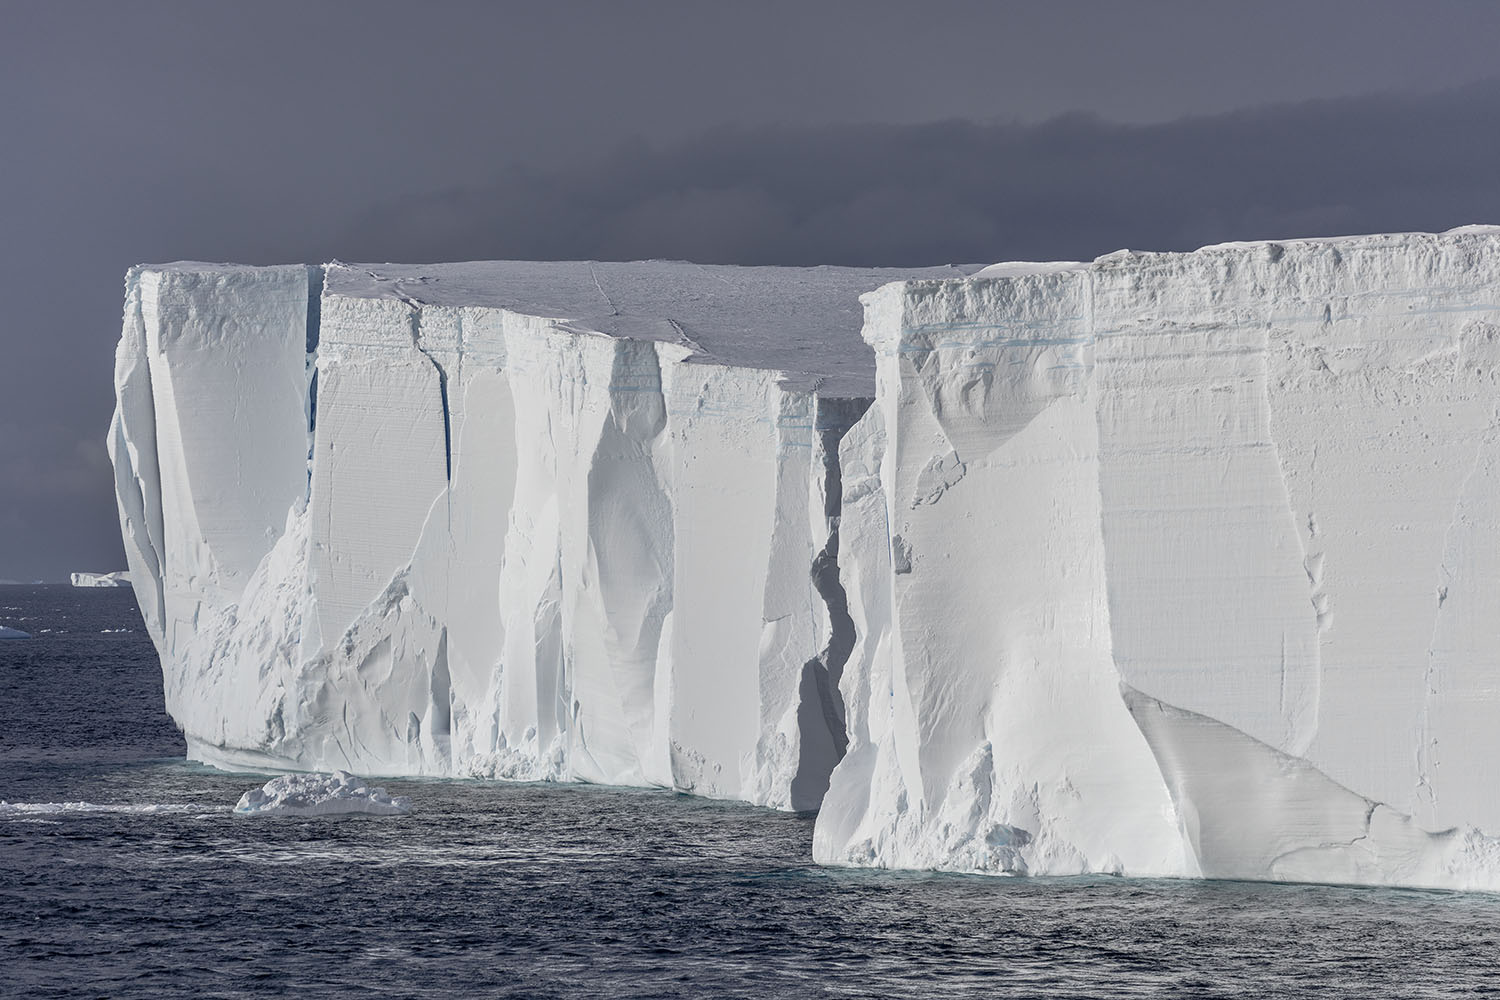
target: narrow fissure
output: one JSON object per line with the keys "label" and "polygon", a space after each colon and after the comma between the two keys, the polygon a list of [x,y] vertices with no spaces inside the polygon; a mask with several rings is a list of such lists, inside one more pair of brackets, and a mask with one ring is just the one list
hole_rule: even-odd
{"label": "narrow fissure", "polygon": [[[814,558],[810,570],[812,581],[828,612],[829,641],[822,651],[804,664],[800,695],[803,718],[817,718],[832,739],[835,762],[847,753],[848,738],[844,704],[838,686],[855,643],[856,631],[839,573],[840,524],[842,507],[842,473],[837,449],[843,437],[873,403],[871,398],[834,399],[818,398],[814,429],[822,445],[824,488],[824,514],[830,531],[825,545]],[[831,774],[811,765],[811,748],[804,723],[801,765],[790,789],[794,808],[807,808],[807,803],[821,802]]]}
{"label": "narrow fissure", "polygon": [[320,339],[321,309],[321,298],[325,282],[325,268],[318,266],[309,266],[306,310],[305,343],[306,410],[307,428],[307,497],[311,496],[317,417],[318,375],[317,362]]}
{"label": "narrow fissure", "polygon": [[443,365],[422,345],[420,337],[420,308],[408,299],[408,305],[412,308],[411,331],[413,345],[433,366],[438,376],[444,431],[445,477],[447,481],[452,482],[452,435],[447,373]]}

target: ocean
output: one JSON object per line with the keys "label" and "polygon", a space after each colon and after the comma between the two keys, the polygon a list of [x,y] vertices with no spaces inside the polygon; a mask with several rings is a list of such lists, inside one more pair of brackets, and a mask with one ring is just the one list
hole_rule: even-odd
{"label": "ocean", "polygon": [[812,819],[660,791],[434,780],[373,781],[413,800],[410,816],[302,819],[237,818],[229,808],[267,776],[221,772],[184,761],[182,739],[163,710],[160,669],[129,589],[0,586],[0,623],[33,633],[32,640],[0,641],[0,969],[0,995],[19,997],[234,997],[263,995],[433,997],[1449,997],[1500,994],[1500,896],[1427,891],[1114,878],[1030,879],[823,869],[810,863]]}

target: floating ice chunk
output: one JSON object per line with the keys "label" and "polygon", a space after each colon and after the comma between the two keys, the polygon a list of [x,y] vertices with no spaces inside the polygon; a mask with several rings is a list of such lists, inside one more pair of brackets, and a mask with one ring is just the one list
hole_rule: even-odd
{"label": "floating ice chunk", "polygon": [[0,626],[0,640],[11,639],[28,639],[32,638],[31,634],[24,631],[4,626]]}
{"label": "floating ice chunk", "polygon": [[245,793],[234,808],[235,815],[282,816],[321,816],[355,814],[386,815],[402,815],[410,812],[409,800],[403,796],[390,796],[383,787],[368,787],[364,781],[345,771],[336,771],[331,774],[288,774],[273,779],[260,788]]}
{"label": "floating ice chunk", "polygon": [[71,574],[71,585],[80,588],[101,588],[126,587],[131,585],[129,571],[117,571],[108,573],[75,572]]}

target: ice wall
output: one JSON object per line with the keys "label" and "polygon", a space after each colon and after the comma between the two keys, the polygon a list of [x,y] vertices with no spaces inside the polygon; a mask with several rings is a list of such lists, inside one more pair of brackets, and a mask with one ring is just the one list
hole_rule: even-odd
{"label": "ice wall", "polygon": [[1097,871],[1500,888],[1500,805],[1489,776],[1500,715],[1500,525],[1495,516],[1500,345],[1500,230],[1476,227],[1449,233],[1219,246],[1188,254],[1116,253],[1088,265],[1000,266],[969,280],[904,282],[866,296],[866,337],[877,350],[878,401],[842,442],[844,502],[840,564],[858,639],[842,681],[851,740],[818,819],[814,854],[826,863],[1043,873]]}
{"label": "ice wall", "polygon": [[896,278],[965,274],[962,270],[702,268],[684,264],[493,264],[252,268],[191,263],[134,269],[129,276],[110,445],[132,578],[163,663],[168,709],[186,734],[190,757],[219,765],[648,784],[792,809],[816,808],[846,740],[837,684],[853,636],[836,570],[840,439],[873,395],[868,348],[859,341],[859,294]]}

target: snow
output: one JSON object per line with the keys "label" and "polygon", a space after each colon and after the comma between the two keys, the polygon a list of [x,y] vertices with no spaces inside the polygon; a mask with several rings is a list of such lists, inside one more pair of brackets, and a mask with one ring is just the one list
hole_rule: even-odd
{"label": "snow", "polygon": [[75,572],[71,574],[71,586],[85,588],[114,587],[124,587],[132,585],[128,571],[119,571],[110,573]]}
{"label": "snow", "polygon": [[979,278],[1006,278],[1057,273],[1085,269],[1090,265],[1084,262],[1063,261],[1045,262],[1033,262],[1012,261],[991,264],[977,271],[972,277]]}
{"label": "snow", "polygon": [[666,262],[246,267],[192,263],[134,269],[128,277],[111,447],[130,572],[164,670],[167,703],[195,758],[218,766],[646,785],[818,813],[813,852],[820,863],[1044,875],[1088,873],[1287,879],[1500,889],[1500,809],[1486,774],[1500,747],[1500,692],[1488,675],[1500,655],[1500,228],[1226,245],[1181,255],[1120,251],[1092,261],[895,271],[702,267]]}
{"label": "snow", "polygon": [[24,631],[5,626],[0,626],[0,640],[13,639],[29,639],[33,637],[30,634]]}
{"label": "snow", "polygon": [[336,771],[331,774],[288,774],[271,779],[263,787],[246,792],[234,807],[235,816],[325,816],[359,814],[390,816],[408,814],[411,810],[407,797],[388,795],[384,788],[367,786],[364,781],[345,771]]}
{"label": "snow", "polygon": [[815,385],[824,396],[870,396],[873,383],[868,351],[861,341],[859,295],[888,282],[914,278],[963,277],[977,270],[969,266],[921,268],[747,267],[667,262],[546,262],[492,261],[434,265],[334,264],[327,271],[327,290],[340,298],[368,298],[452,309],[479,308],[553,320],[556,329],[683,346],[697,358],[727,367],[776,370],[803,385]]}
{"label": "snow", "polygon": [[1219,246],[1188,254],[1113,253],[1087,267],[889,286],[866,297],[866,337],[877,350],[878,402],[844,441],[845,513],[841,567],[861,639],[843,679],[851,748],[834,774],[815,833],[815,856],[824,863],[1058,874],[1100,872],[1500,888],[1500,810],[1485,772],[1499,747],[1500,697],[1489,677],[1500,651],[1500,519],[1494,509],[1500,438],[1500,228]]}

